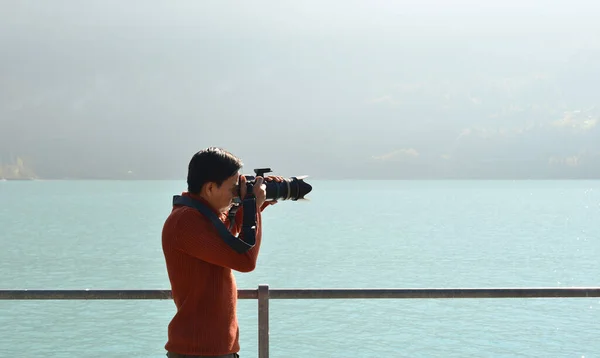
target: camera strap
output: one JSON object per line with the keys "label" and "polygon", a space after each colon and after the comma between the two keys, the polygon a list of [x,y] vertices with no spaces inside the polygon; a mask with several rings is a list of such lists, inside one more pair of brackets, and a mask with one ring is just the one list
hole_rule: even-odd
{"label": "camera strap", "polygon": [[237,252],[241,254],[246,252],[250,249],[255,246],[256,240],[256,203],[255,198],[243,199],[242,204],[244,209],[242,227],[243,240],[233,235],[226,226],[212,210],[203,203],[192,198],[179,195],[173,196],[173,205],[179,205],[194,208],[210,220],[225,243]]}

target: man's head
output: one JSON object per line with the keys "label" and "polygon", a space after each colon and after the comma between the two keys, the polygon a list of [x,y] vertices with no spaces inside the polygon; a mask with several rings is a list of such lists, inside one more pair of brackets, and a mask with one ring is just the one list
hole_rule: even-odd
{"label": "man's head", "polygon": [[239,172],[243,165],[242,161],[232,154],[220,148],[210,147],[196,153],[189,162],[187,179],[188,187],[188,192],[198,195],[205,199],[213,208],[221,212],[227,210],[232,203],[233,198],[237,195]]}

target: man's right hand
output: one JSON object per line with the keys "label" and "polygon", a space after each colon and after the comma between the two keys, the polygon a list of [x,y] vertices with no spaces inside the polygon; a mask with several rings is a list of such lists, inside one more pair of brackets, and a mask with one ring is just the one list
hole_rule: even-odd
{"label": "man's right hand", "polygon": [[[259,208],[263,205],[266,200],[266,185],[264,182],[264,178],[260,176],[257,176],[253,188],[253,193],[256,199],[257,208]],[[240,191],[242,200],[245,198],[247,190],[246,185],[247,182],[245,176],[240,176]]]}
{"label": "man's right hand", "polygon": [[260,176],[257,176],[253,188],[253,193],[256,199],[256,203],[258,210],[263,205],[266,200],[266,185],[264,182],[264,178]]}
{"label": "man's right hand", "polygon": [[245,176],[244,175],[240,175],[239,184],[239,190],[240,198],[242,201],[245,197],[247,192],[247,181]]}

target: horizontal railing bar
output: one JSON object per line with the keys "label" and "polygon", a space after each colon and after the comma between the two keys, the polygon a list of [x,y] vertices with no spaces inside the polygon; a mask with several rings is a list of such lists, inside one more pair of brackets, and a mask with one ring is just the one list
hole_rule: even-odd
{"label": "horizontal railing bar", "polygon": [[[559,288],[545,287],[537,288],[425,288],[403,289],[362,289],[269,289],[269,299],[404,299],[467,298],[573,298],[600,297],[600,287],[563,287]],[[0,290],[0,300],[84,300],[95,299],[99,300],[118,299],[129,299],[133,300],[148,299],[172,299],[171,290]],[[258,289],[239,289],[238,294],[238,299],[258,299]]]}
{"label": "horizontal railing bar", "polygon": [[583,288],[547,288],[542,287],[538,288],[433,288],[411,289],[270,289],[270,299],[378,299],[382,298],[405,299],[464,298],[523,298],[596,297],[600,297],[600,287]]}
{"label": "horizontal railing bar", "polygon": [[[171,290],[0,290],[0,300],[103,300],[118,299],[137,300],[152,299],[157,300],[172,299]],[[256,289],[246,289],[244,290],[238,290],[238,298],[243,299],[258,299],[258,294]]]}

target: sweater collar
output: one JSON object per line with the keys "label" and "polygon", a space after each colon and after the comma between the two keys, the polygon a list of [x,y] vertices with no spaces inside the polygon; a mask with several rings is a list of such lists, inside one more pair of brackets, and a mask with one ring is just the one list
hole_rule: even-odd
{"label": "sweater collar", "polygon": [[207,200],[206,200],[202,197],[196,194],[191,193],[187,192],[183,192],[182,195],[183,196],[188,197],[192,199],[200,202],[207,206],[213,212],[218,216],[221,216],[222,214],[211,206],[208,202]]}

